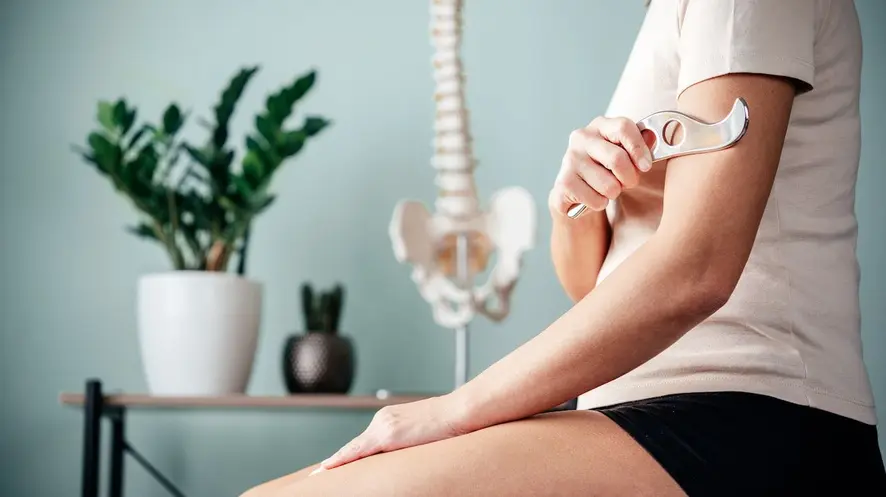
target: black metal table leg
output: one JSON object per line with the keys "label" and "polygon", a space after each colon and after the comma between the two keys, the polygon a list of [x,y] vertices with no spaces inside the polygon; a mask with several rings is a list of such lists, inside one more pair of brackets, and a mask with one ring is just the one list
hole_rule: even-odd
{"label": "black metal table leg", "polygon": [[124,458],[126,445],[125,436],[125,409],[121,408],[115,408],[108,414],[111,422],[110,461],[109,492],[109,497],[123,497],[124,470]]}
{"label": "black metal table leg", "polygon": [[86,384],[84,412],[84,420],[82,474],[82,497],[99,497],[100,446],[101,420],[103,405],[103,396],[100,382],[96,380],[88,380]]}

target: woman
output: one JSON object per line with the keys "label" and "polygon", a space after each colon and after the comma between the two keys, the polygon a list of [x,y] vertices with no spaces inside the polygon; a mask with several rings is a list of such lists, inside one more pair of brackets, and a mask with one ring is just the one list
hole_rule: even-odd
{"label": "woman", "polygon": [[[861,45],[857,13],[849,0],[654,0],[651,4],[607,114],[572,134],[548,201],[553,221],[551,247],[556,273],[575,305],[547,329],[449,395],[380,410],[363,433],[323,463],[250,490],[249,497],[316,496],[637,496],[886,495],[886,475],[877,445],[876,418],[860,345],[854,189],[859,156],[859,89]],[[633,122],[654,111],[675,108],[710,123],[727,115],[736,97],[744,97],[750,107],[750,125],[744,138],[731,149],[650,164],[649,144]],[[580,397],[577,411],[542,413],[573,397]],[[576,220],[564,215],[577,202],[592,208]]]}

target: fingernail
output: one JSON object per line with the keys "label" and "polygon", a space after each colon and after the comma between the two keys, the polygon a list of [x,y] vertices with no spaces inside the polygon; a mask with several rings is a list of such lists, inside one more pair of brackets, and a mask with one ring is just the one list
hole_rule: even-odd
{"label": "fingernail", "polygon": [[318,467],[309,474],[309,477],[322,472],[327,470],[326,469],[322,467]]}
{"label": "fingernail", "polygon": [[651,160],[644,157],[639,160],[639,164],[638,165],[641,171],[646,172],[650,170],[652,166]]}

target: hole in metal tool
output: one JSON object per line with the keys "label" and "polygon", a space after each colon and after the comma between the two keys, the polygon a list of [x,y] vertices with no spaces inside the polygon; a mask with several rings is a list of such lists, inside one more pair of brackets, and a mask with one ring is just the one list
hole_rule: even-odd
{"label": "hole in metal tool", "polygon": [[663,127],[662,136],[663,141],[668,145],[673,147],[681,145],[685,137],[684,129],[682,123],[678,120],[672,119],[667,121]]}

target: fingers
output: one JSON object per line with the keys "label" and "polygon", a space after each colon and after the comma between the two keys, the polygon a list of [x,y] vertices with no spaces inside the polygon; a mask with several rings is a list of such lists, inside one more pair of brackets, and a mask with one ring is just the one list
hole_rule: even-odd
{"label": "fingers", "polygon": [[612,173],[602,166],[594,162],[583,153],[569,150],[564,157],[561,169],[564,173],[557,180],[549,198],[550,208],[559,213],[564,214],[575,204],[583,204],[594,211],[600,211],[606,208],[610,199],[616,198],[621,192],[622,186]]}
{"label": "fingers", "polygon": [[611,176],[625,189],[630,189],[638,185],[640,179],[638,170],[628,154],[624,149],[614,144],[604,140],[591,140],[587,145],[586,150],[587,154],[595,160],[607,170],[611,172]]}
{"label": "fingers", "polygon": [[314,474],[350,463],[355,461],[397,447],[390,442],[395,434],[396,416],[388,406],[377,411],[370,425],[358,436],[331,456],[320,463],[317,469],[310,474]]}
{"label": "fingers", "polygon": [[566,213],[576,204],[583,204],[593,210],[599,211],[605,209],[609,200],[614,199],[624,190],[638,186],[640,179],[639,171],[645,172],[651,170],[652,158],[650,148],[636,123],[626,118],[613,118],[599,117],[586,127],[570,133],[568,149],[561,167],[561,172],[549,199],[549,207],[557,212]]}
{"label": "fingers", "polygon": [[[638,127],[626,119],[616,119],[598,118],[585,128],[574,131],[570,136],[569,149],[582,152],[592,159],[610,170],[625,189],[633,188],[638,184],[640,179],[638,170],[651,166],[651,153]],[[640,155],[636,160],[628,150],[634,150],[633,155]]]}
{"label": "fingers", "polygon": [[635,167],[644,172],[650,171],[652,163],[652,154],[636,123],[626,118],[609,118],[601,117],[594,120],[590,126],[598,131],[602,137],[611,143],[619,146],[627,153]]}
{"label": "fingers", "polygon": [[616,199],[622,192],[623,186],[613,172],[603,165],[591,159],[586,155],[580,153],[572,152],[568,160],[572,162],[574,169],[582,180],[592,189],[598,194],[608,199]]}
{"label": "fingers", "polygon": [[332,469],[368,456],[381,452],[381,447],[367,431],[354,439],[334,454],[325,460],[321,462],[319,467],[312,474],[325,470]]}

